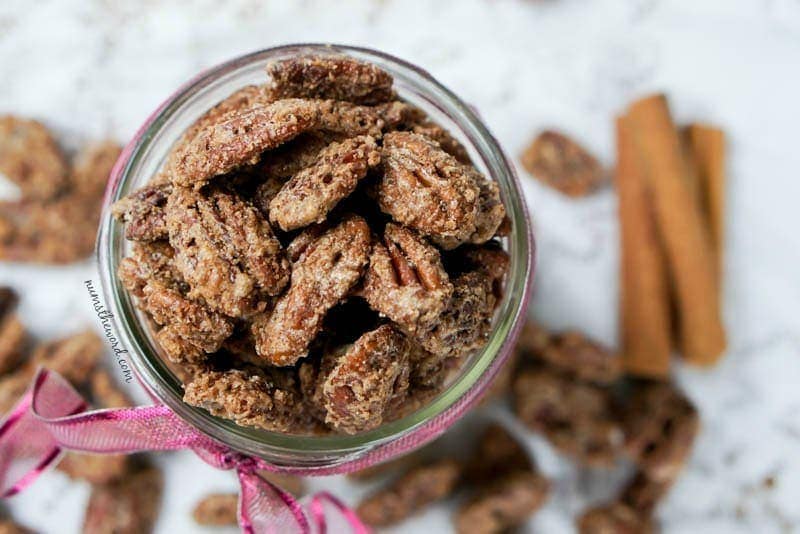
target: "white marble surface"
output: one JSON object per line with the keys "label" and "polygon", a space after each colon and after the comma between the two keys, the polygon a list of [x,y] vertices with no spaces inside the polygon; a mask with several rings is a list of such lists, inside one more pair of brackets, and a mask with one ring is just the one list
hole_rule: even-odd
{"label": "white marble surface", "polygon": [[[47,1],[5,0],[0,3],[0,111],[27,114],[45,120],[74,148],[84,139],[110,135],[125,141],[159,102],[197,70],[250,50],[282,43],[308,41],[346,42],[383,49],[423,66],[478,108],[509,153],[515,156],[535,131],[550,124],[573,133],[610,164],[613,150],[612,118],[631,97],[655,88],[668,91],[678,120],[708,120],[722,125],[729,134],[731,148],[725,273],[724,312],[730,336],[730,353],[719,367],[707,373],[681,367],[676,374],[702,412],[704,428],[687,471],[659,513],[665,532],[790,532],[800,529],[800,279],[800,190],[798,137],[800,81],[800,2],[796,0],[593,0],[277,1]],[[524,188],[536,225],[540,251],[533,314],[552,327],[579,327],[610,344],[615,344],[618,247],[614,194],[609,189],[583,201],[570,201],[526,179]],[[94,276],[91,264],[59,269],[37,268],[0,265],[0,284],[11,284],[23,292],[22,314],[35,334],[51,337],[94,322],[81,280]],[[577,472],[534,436],[528,440],[544,470],[554,478],[557,491],[527,528],[537,532],[571,532],[572,518],[587,502],[613,494],[619,474]],[[26,493],[9,502],[19,520],[43,532],[77,532],[88,489],[50,472]],[[187,518],[191,503],[205,491],[236,488],[229,474],[214,471],[186,453],[161,456],[166,473],[166,496],[158,532],[198,531]],[[448,532],[450,509],[439,507],[401,527],[397,532]],[[315,481],[315,486],[335,489],[351,503],[363,491],[335,478]],[[763,488],[765,477],[774,477],[774,489]],[[507,417],[497,406],[492,414]]]}

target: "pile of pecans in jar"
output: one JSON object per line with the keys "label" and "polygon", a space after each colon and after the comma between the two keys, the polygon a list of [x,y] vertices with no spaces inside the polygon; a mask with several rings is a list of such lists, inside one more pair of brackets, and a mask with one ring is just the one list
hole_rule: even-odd
{"label": "pile of pecans in jar", "polygon": [[506,215],[497,184],[475,169],[462,145],[424,112],[397,98],[391,76],[376,66],[341,56],[308,56],[277,61],[268,66],[269,83],[241,88],[201,116],[174,146],[162,170],[150,183],[114,204],[113,213],[125,226],[125,237],[133,242],[132,252],[120,265],[118,276],[157,329],[156,339],[185,385],[184,401],[242,425],[289,433],[360,433],[412,412],[439,393],[467,356],[485,345],[509,260],[497,238],[507,233]]}

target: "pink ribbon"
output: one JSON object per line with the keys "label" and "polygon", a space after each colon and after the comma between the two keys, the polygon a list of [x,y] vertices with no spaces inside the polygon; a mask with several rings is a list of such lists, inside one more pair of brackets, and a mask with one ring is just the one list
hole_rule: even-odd
{"label": "pink ribbon", "polygon": [[[239,523],[245,533],[325,533],[334,521],[357,534],[368,534],[369,530],[351,509],[326,491],[314,495],[308,504],[309,512],[290,494],[258,475],[260,470],[271,471],[275,468],[258,458],[241,454],[201,434],[188,425],[166,406],[160,405],[133,408],[87,411],[88,404],[61,375],[40,368],[30,389],[0,426],[0,497],[8,497],[25,489],[47,468],[59,459],[63,450],[112,454],[191,449],[205,462],[217,468],[236,471],[240,482]],[[330,531],[341,532],[341,527]]]}

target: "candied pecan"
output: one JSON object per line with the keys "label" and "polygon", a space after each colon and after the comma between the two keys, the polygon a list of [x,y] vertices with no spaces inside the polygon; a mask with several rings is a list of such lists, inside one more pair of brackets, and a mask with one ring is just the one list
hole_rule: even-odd
{"label": "candied pecan", "polygon": [[172,153],[189,142],[201,131],[235,117],[245,112],[272,103],[273,99],[264,85],[249,85],[235,91],[200,116],[185,132],[173,148]]}
{"label": "candied pecan", "polygon": [[244,368],[219,371],[208,369],[198,373],[185,387],[184,402],[207,410],[213,415],[230,419],[241,425],[257,427],[276,432],[294,432],[307,428],[310,417],[303,408],[302,399],[295,381],[290,376],[288,371],[279,369],[262,369],[250,366]]}
{"label": "candied pecan", "polygon": [[143,297],[143,287],[151,280],[157,281],[182,293],[188,292],[188,287],[174,263],[174,250],[166,240],[149,242],[138,242],[134,243],[131,255],[120,262],[117,274],[124,288],[137,297]]}
{"label": "candied pecan", "polygon": [[320,107],[317,102],[297,99],[286,99],[250,109],[223,122],[212,123],[200,130],[192,140],[176,148],[167,165],[174,184],[198,188],[215,176],[224,174],[242,165],[256,163],[261,153],[288,141],[319,123]]}
{"label": "candied pecan", "polygon": [[144,467],[113,483],[93,486],[86,510],[82,533],[87,534],[139,534],[151,532],[155,523],[160,508],[163,485],[162,473],[156,467]]}
{"label": "candied pecan", "polygon": [[98,406],[104,408],[119,408],[128,407],[132,405],[130,398],[117,387],[110,374],[105,369],[97,368],[92,373],[89,380],[89,386],[93,403]]}
{"label": "candied pecan", "polygon": [[1,115],[0,120],[0,172],[18,185],[22,192],[22,197],[28,199],[50,199],[60,193],[67,185],[67,167],[64,157],[52,136],[45,126],[38,121],[25,119],[9,115]]}
{"label": "candied pecan", "polygon": [[500,198],[498,185],[473,169],[468,170],[479,189],[479,197],[474,232],[465,239],[460,237],[446,236],[433,236],[432,238],[438,245],[447,250],[454,249],[464,242],[468,243],[479,244],[486,242],[495,235],[506,216],[505,208]]}
{"label": "candied pecan", "polygon": [[0,202],[0,219],[4,220],[0,240],[0,260],[63,264],[86,258],[93,251],[100,213],[101,199],[77,195],[67,194],[46,202],[31,201],[11,202]]}
{"label": "candied pecan", "polygon": [[273,365],[284,366],[291,365],[306,355],[309,345],[321,328],[325,314],[347,294],[360,278],[367,262],[370,246],[370,231],[365,221],[358,216],[349,216],[308,245],[294,265],[289,289],[277,300],[274,309],[255,318],[252,327],[257,353]]}
{"label": "candied pecan", "polygon": [[498,423],[491,423],[483,432],[479,439],[478,444],[466,469],[466,476],[471,482],[480,483],[518,471],[534,471],[534,465],[530,456],[522,444],[502,425]]}
{"label": "candied pecan", "polygon": [[267,71],[272,81],[270,91],[275,98],[301,97],[340,100],[369,105],[377,104],[391,99],[394,94],[392,89],[393,79],[388,73],[373,64],[362,62],[346,56],[304,56],[271,62],[267,67]]}
{"label": "candied pecan", "polygon": [[601,387],[572,380],[566,375],[552,369],[531,367],[523,369],[517,376],[513,385],[515,411],[520,420],[532,429],[541,432],[555,448],[585,464],[601,466],[612,464],[621,448],[623,439],[621,428],[614,414],[610,393]]}
{"label": "candied pecan", "polygon": [[499,478],[482,489],[472,498],[458,509],[455,519],[456,531],[460,534],[492,534],[504,532],[523,523],[542,506],[549,493],[550,483],[540,475],[529,471],[516,471]]}
{"label": "candied pecan", "polygon": [[112,215],[118,220],[125,225],[125,239],[137,241],[152,241],[164,239],[168,237],[166,213],[167,200],[172,190],[172,185],[167,183],[156,185],[149,184],[135,191],[114,203],[111,208]]}
{"label": "candied pecan", "polygon": [[279,242],[274,236],[269,225],[252,205],[230,193],[215,189],[205,194],[185,188],[175,188],[169,198],[167,206],[167,221],[171,243],[175,250],[175,264],[191,288],[190,297],[200,297],[212,308],[233,317],[246,317],[264,309],[262,294],[275,295],[282,290],[289,278],[289,266]]}
{"label": "candied pecan", "polygon": [[377,196],[380,209],[399,222],[435,239],[446,241],[445,245],[450,249],[456,243],[467,242],[476,230],[480,190],[475,181],[475,170],[461,164],[426,137],[406,132],[391,132],[384,137],[382,159],[383,157],[384,175],[377,185]]}
{"label": "candied pecan", "polygon": [[550,342],[551,334],[537,322],[529,319],[524,326],[517,343],[517,350],[524,356],[529,359],[534,360],[541,358],[543,352]]}
{"label": "candied pecan", "polygon": [[671,488],[675,480],[673,479],[667,479],[658,481],[650,479],[644,472],[637,472],[630,482],[626,485],[621,494],[620,499],[624,504],[630,507],[638,513],[644,516],[648,516],[652,514],[659,502],[663,500]]}
{"label": "candied pecan", "polygon": [[443,459],[416,467],[383,489],[369,496],[358,505],[357,512],[360,518],[370,525],[378,527],[388,526],[397,523],[419,511],[428,505],[447,497],[456,489],[461,473],[461,465],[453,459]]}
{"label": "candied pecan", "polygon": [[641,384],[630,400],[624,421],[626,440],[625,447],[627,452],[650,479],[657,481],[674,480],[686,463],[699,427],[699,417],[692,403],[671,385],[660,383]]}
{"label": "candied pecan", "polygon": [[491,321],[496,300],[493,293],[492,281],[484,272],[474,271],[459,275],[453,282],[454,290],[448,304],[431,329],[417,333],[416,339],[426,350],[443,357],[460,357],[484,344],[491,328]]}
{"label": "candied pecan", "polygon": [[130,467],[127,456],[118,455],[80,454],[69,452],[58,464],[57,469],[71,478],[77,480],[84,480],[92,484],[106,484],[120,480],[128,474]]}
{"label": "candied pecan", "polygon": [[187,298],[179,291],[155,279],[151,279],[142,289],[141,308],[148,312],[157,324],[164,326],[157,335],[160,344],[170,360],[174,362],[196,362],[204,358],[204,353],[212,353],[217,351],[224,340],[232,334],[233,325],[231,320],[198,302]]}
{"label": "candied pecan", "polygon": [[388,131],[398,130],[403,131],[408,131],[425,136],[439,144],[443,150],[457,159],[461,163],[470,164],[471,160],[465,147],[446,130],[428,118],[422,110],[408,103],[400,101],[393,101],[376,106],[376,110],[384,123],[384,128]]}
{"label": "candied pecan", "polygon": [[383,422],[386,408],[404,396],[408,388],[408,366],[409,343],[404,336],[388,325],[384,325],[360,337],[353,346],[337,357],[330,372],[326,374],[322,388],[322,400],[327,411],[325,422],[339,431],[352,434],[373,429]]}
{"label": "candied pecan", "polygon": [[363,295],[372,308],[389,318],[408,334],[413,335],[421,328],[426,329],[435,322],[447,305],[453,291],[453,286],[443,266],[438,250],[415,232],[402,226],[390,223],[385,227],[383,243],[374,245],[364,283]]}
{"label": "candied pecan", "polygon": [[338,202],[352,193],[361,179],[365,177],[369,168],[376,166],[380,161],[380,154],[374,139],[368,136],[361,136],[338,143],[332,143],[321,152],[314,164],[298,172],[286,183],[269,204],[269,219],[286,232],[315,223],[322,223],[328,214]]}
{"label": "candied pecan", "polygon": [[615,502],[611,504],[590,509],[583,513],[579,519],[577,525],[580,534],[653,534],[656,530],[651,517],[638,513],[624,503]]}
{"label": "candied pecan", "polygon": [[70,382],[77,385],[84,383],[98,363],[103,353],[103,345],[101,340],[93,331],[85,331],[62,339],[43,343],[37,346],[32,353],[31,362],[34,368],[41,365],[50,369],[60,374]]}
{"label": "candied pecan", "polygon": [[537,356],[552,366],[570,374],[579,380],[607,384],[611,383],[621,377],[622,373],[621,359],[618,354],[595,342],[577,331],[568,331],[552,335]]}
{"label": "candied pecan", "polygon": [[33,534],[34,532],[17,523],[11,519],[7,518],[2,518],[0,521],[0,534]]}
{"label": "candied pecan", "polygon": [[573,140],[558,132],[547,130],[539,134],[521,156],[521,162],[524,168],[533,176],[563,193],[573,197],[583,196],[597,189],[606,181],[607,175],[597,160],[582,147]]}
{"label": "candied pecan", "polygon": [[22,360],[27,339],[27,333],[21,322],[14,312],[17,302],[17,294],[10,288],[0,287],[0,375],[7,373],[15,369]]}
{"label": "candied pecan", "polygon": [[238,524],[238,494],[233,493],[227,494],[216,493],[207,495],[196,504],[192,513],[195,522],[201,525],[208,526],[234,526]]}
{"label": "candied pecan", "polygon": [[29,365],[25,365],[14,372],[8,374],[0,378],[0,414],[5,415],[12,409],[21,398],[30,385],[35,372],[35,368]]}
{"label": "candied pecan", "polygon": [[119,144],[110,140],[100,142],[91,143],[83,148],[75,158],[70,175],[70,185],[74,193],[96,198],[102,197],[112,170],[122,150]]}
{"label": "candied pecan", "polygon": [[462,272],[466,267],[466,271],[479,270],[487,274],[492,279],[493,292],[498,303],[502,297],[504,280],[510,264],[510,257],[503,249],[501,244],[496,241],[490,241],[481,245],[466,245],[458,248],[447,262],[448,270]]}

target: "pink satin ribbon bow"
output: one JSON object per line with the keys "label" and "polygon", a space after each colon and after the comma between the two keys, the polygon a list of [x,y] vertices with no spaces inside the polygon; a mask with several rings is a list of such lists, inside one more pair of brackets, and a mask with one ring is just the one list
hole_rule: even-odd
{"label": "pink satin ribbon bow", "polygon": [[290,494],[260,476],[258,470],[275,471],[274,467],[258,458],[241,454],[201,434],[188,425],[166,406],[159,405],[121,409],[86,411],[89,405],[68,382],[56,373],[42,368],[37,374],[30,389],[0,426],[0,496],[7,497],[24,490],[48,467],[56,463],[64,450],[94,453],[122,454],[139,452],[191,449],[205,462],[217,468],[236,470],[240,485],[239,522],[243,531],[249,533],[325,533],[329,529],[334,532],[343,531],[333,525],[348,527],[355,534],[367,534],[369,530],[351,509],[326,491],[315,494],[305,507]]}

